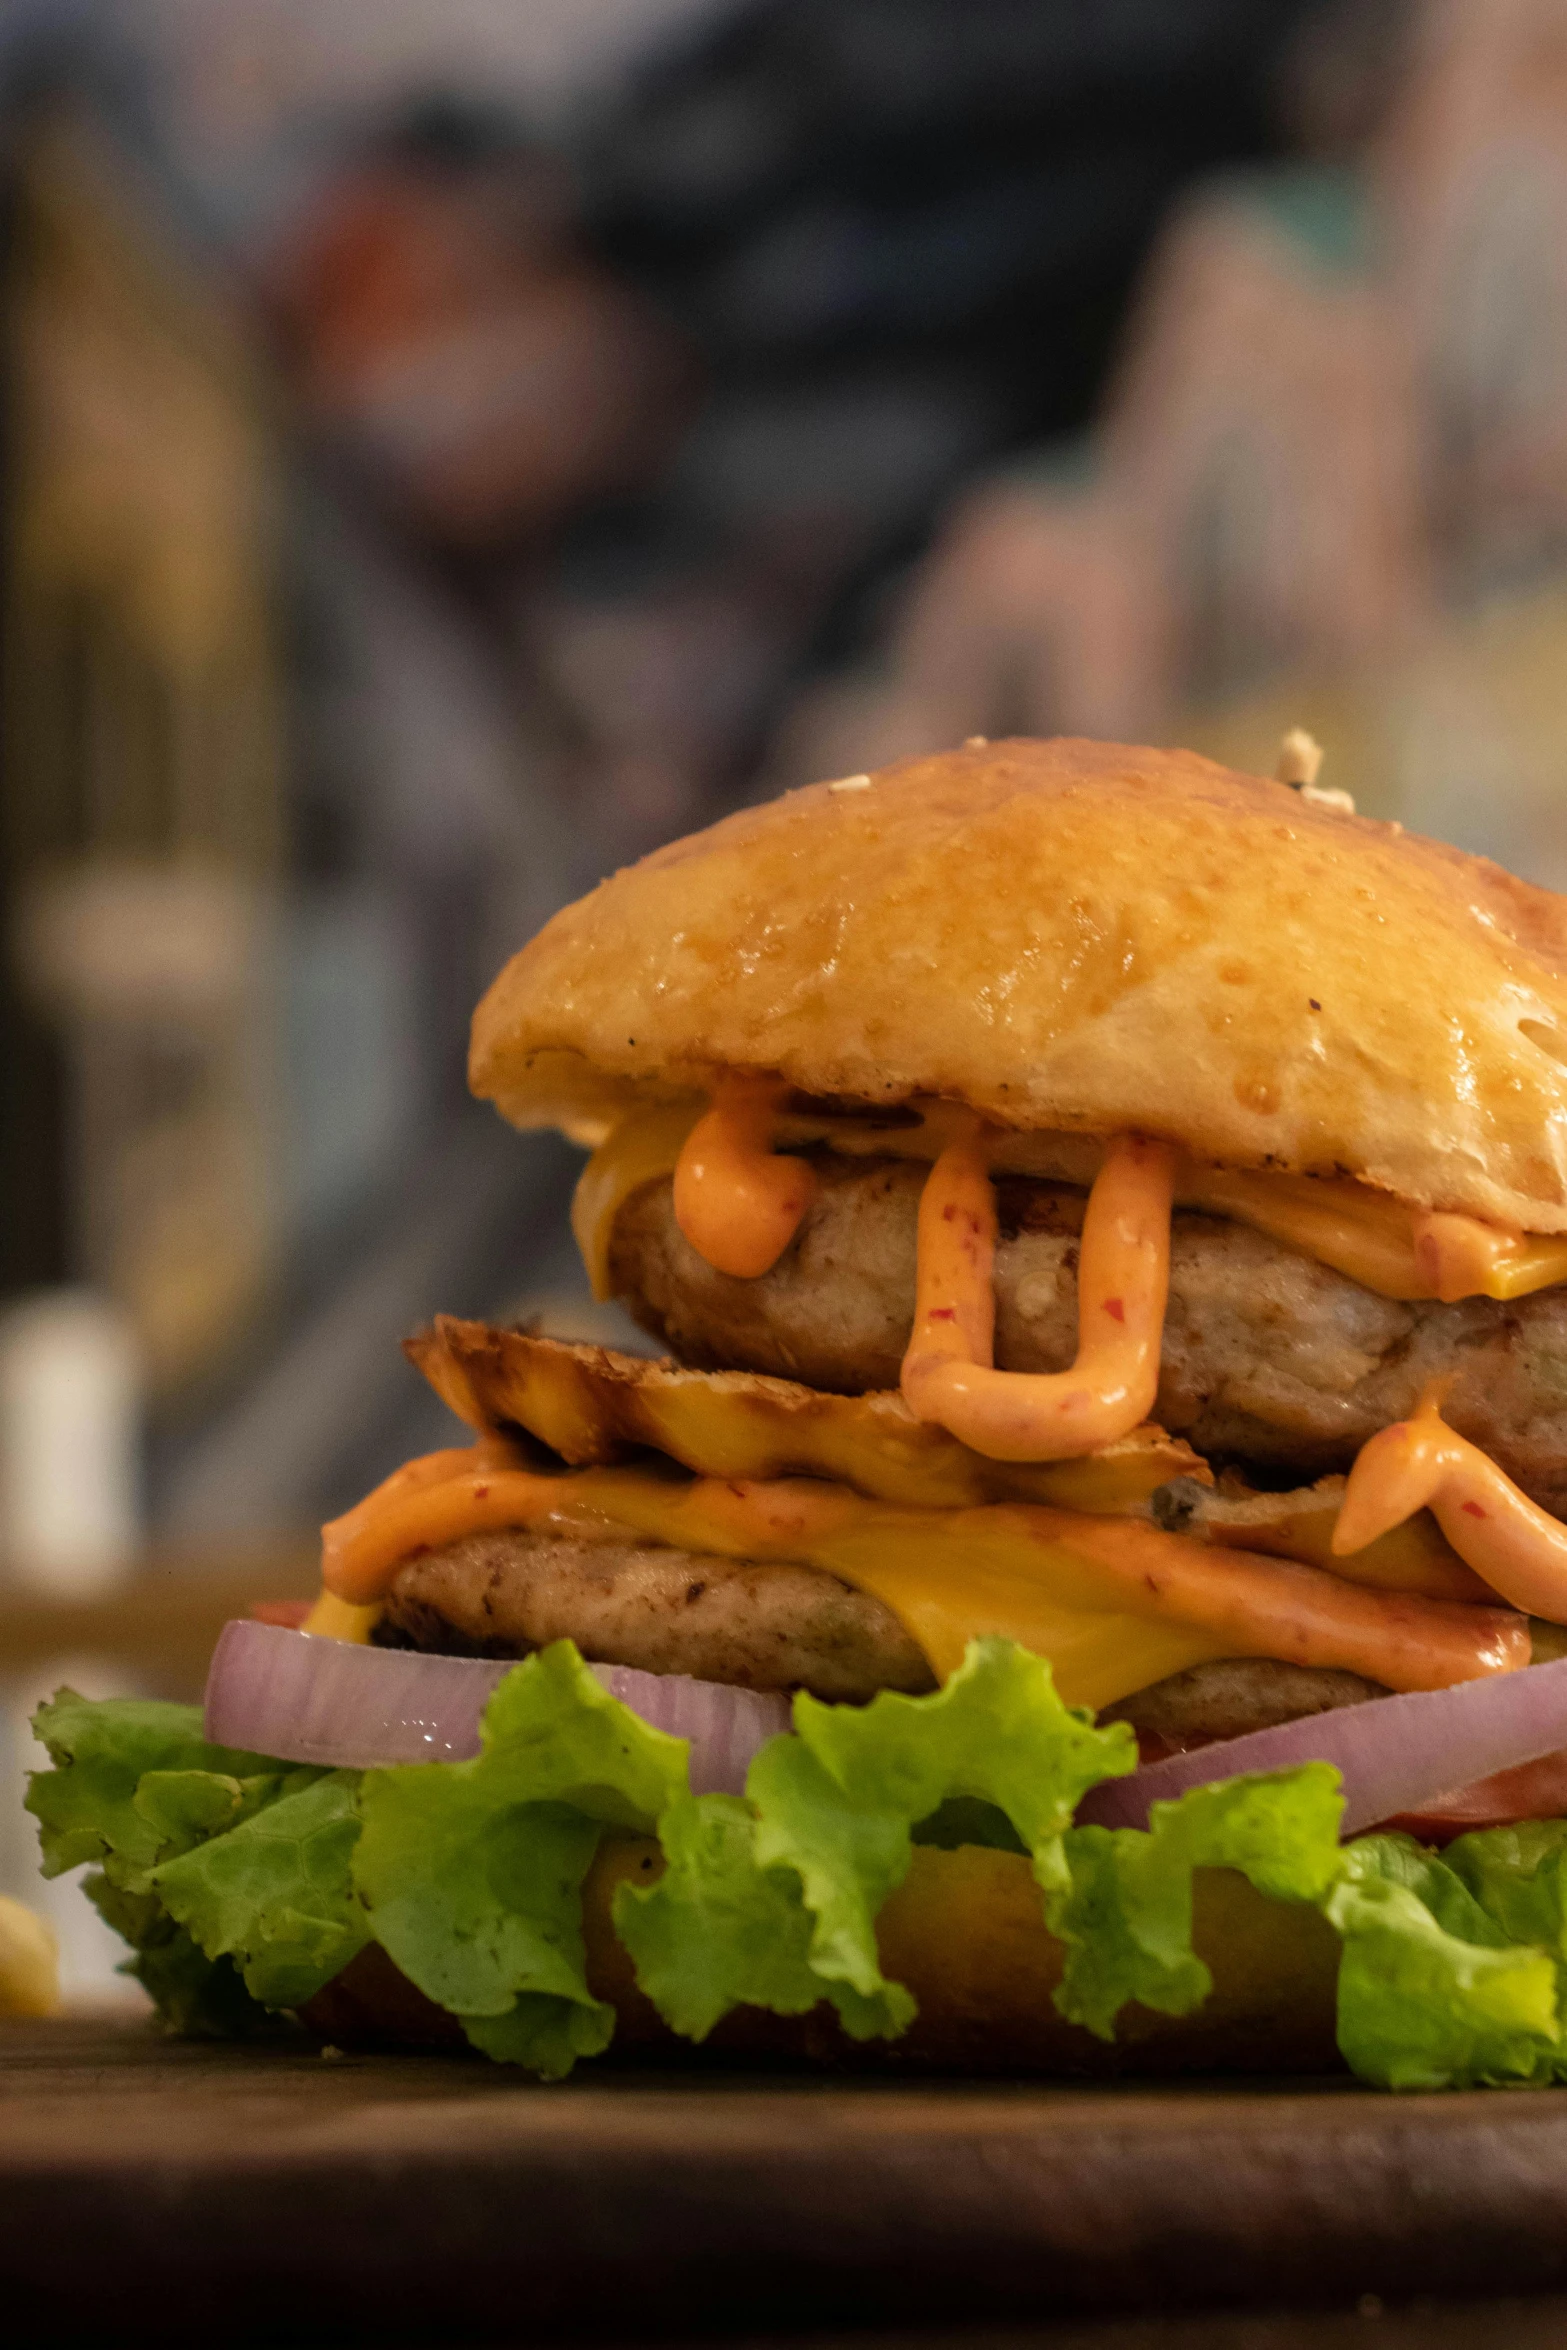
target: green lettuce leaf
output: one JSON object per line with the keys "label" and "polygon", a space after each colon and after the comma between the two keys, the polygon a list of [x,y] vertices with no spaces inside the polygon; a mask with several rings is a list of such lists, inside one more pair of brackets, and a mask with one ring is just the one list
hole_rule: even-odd
{"label": "green lettuce leaf", "polygon": [[1479,1908],[1515,1943],[1534,1943],[1550,1951],[1560,1965],[1567,1966],[1567,1820],[1526,1821],[1513,1826],[1473,1832],[1454,1841],[1442,1856],[1447,1869],[1458,1878]]}
{"label": "green lettuce leaf", "polygon": [[648,1888],[623,1883],[616,1892],[612,1913],[617,1934],[632,1958],[639,1984],[673,2030],[700,2042],[730,2009],[745,2002],[787,2017],[806,2013],[825,1997],[831,1998],[851,2036],[866,2037],[879,2028],[880,2008],[841,1983],[824,1982],[810,1962],[815,1919],[802,1900],[800,1877],[788,1868],[762,1868],[754,1855],[755,1821],[749,1804],[737,1796],[684,1794],[673,1799],[658,1823],[665,1873]]}
{"label": "green lettuce leaf", "polygon": [[[159,1858],[152,1865],[190,1851],[255,1814],[283,1784],[286,1766],[275,1763],[268,1772],[237,1778],[230,1773],[207,1769],[152,1770],[141,1775],[132,1799],[133,1812],[152,1833]],[[130,1864],[122,1852],[115,1854],[123,1881]],[[132,1873],[144,1873],[138,1865]]]}
{"label": "green lettuce leaf", "polygon": [[874,1930],[878,1909],[908,1873],[915,1824],[937,1818],[955,1799],[986,1805],[1001,1815],[1030,1854],[1042,1887],[1062,1884],[1062,1836],[1086,1788],[1136,1767],[1135,1739],[1124,1723],[1097,1729],[1090,1714],[1063,1705],[1046,1662],[1008,1641],[989,1639],[970,1643],[962,1665],[942,1689],[924,1698],[883,1691],[866,1707],[828,1706],[803,1693],[794,1700],[795,1737],[770,1741],[753,1761],[746,1790],[757,1812],[756,1857],[760,1867],[794,1869],[816,1922],[811,1941],[811,1966],[825,1986],[847,1985],[865,2005],[860,2027],[896,2036],[916,2013],[912,1994],[882,1975]]}
{"label": "green lettuce leaf", "polygon": [[1336,1883],[1341,1865],[1337,1837],[1343,1806],[1337,1770],[1314,1762],[1282,1773],[1247,1776],[1189,1790],[1177,1800],[1152,1805],[1148,1830],[1073,1827],[1063,1839],[1064,1875],[1046,1883],[1048,1922],[1067,1950],[1063,1978],[1053,1998],[1063,2016],[1111,2040],[1116,2016],[1129,2001],[1172,2015],[1188,2014],[1206,1999],[1212,1987],[1211,1973],[1192,1947],[1193,1871],[1200,1866],[1241,1870],[1259,1891],[1286,1902],[1321,1903]]}
{"label": "green lettuce leaf", "polygon": [[615,2014],[587,1985],[581,1921],[581,1886],[606,1824],[648,1831],[687,1784],[687,1745],[643,1724],[589,1673],[572,1643],[563,1640],[527,1659],[500,1683],[483,1718],[481,1755],[473,1761],[367,1771],[359,1794],[362,1831],[352,1864],[373,1933],[407,1977],[460,2020],[471,2042],[498,2058],[523,2063],[553,2079],[609,2043]]}
{"label": "green lettuce leaf", "polygon": [[[1516,1907],[1519,1922],[1528,1928],[1533,1906],[1500,1849],[1480,1857],[1439,1858],[1403,1835],[1358,1838],[1344,1849],[1342,1873],[1323,1906],[1344,1940],[1338,1984],[1338,2041],[1345,2059],[1362,2079],[1391,2088],[1414,2089],[1548,2080],[1557,2071],[1561,2049],[1555,1958],[1531,1938],[1514,1939],[1496,1912]],[[1464,1878],[1469,1867],[1486,1883],[1485,1905]]]}
{"label": "green lettuce leaf", "polygon": [[[278,1798],[231,1820],[213,1816],[207,1838],[159,1864],[150,1874],[150,1890],[209,1960],[232,1958],[251,1997],[272,2008],[299,2006],[341,1971],[369,1938],[369,1922],[353,1888],[349,1865],[360,1830],[356,1802],[360,1773],[303,1770],[290,1773]],[[194,1813],[216,1811],[215,1791],[230,1783],[188,1772],[181,1795]]]}
{"label": "green lettuce leaf", "polygon": [[112,1884],[101,1872],[91,1872],[83,1881],[83,1890],[110,1927],[132,1946],[133,1955],[119,1970],[143,1984],[168,2029],[183,2036],[210,2038],[252,2037],[283,2028],[281,2022],[252,1998],[229,1958],[209,1959],[152,1894],[128,1892]]}
{"label": "green lettuce leaf", "polygon": [[53,1875],[89,1860],[101,1865],[90,1896],[137,1953],[128,1970],[144,1983],[167,2018],[181,2030],[235,2029],[247,1997],[272,2008],[294,2005],[330,1979],[367,1938],[362,1910],[352,1895],[347,1858],[358,1826],[351,1813],[357,1774],[333,1774],[207,1743],[198,1708],[141,1700],[87,1701],[64,1689],[34,1719],[54,1767],[32,1777],[27,1803],[39,1821],[45,1874]]}
{"label": "green lettuce leaf", "polygon": [[773,1739],[753,1758],[743,1805],[735,1798],[702,1797],[674,1806],[659,1824],[666,1874],[653,1888],[621,1888],[615,1904],[616,1929],[633,1956],[640,1984],[674,2028],[700,2039],[732,2005],[752,2004],[790,2015],[828,2000],[852,2037],[896,2036],[916,2013],[910,1991],[882,1974],[874,1925],[882,1904],[907,1874],[915,1833],[924,1827],[938,1841],[959,1839],[965,1824],[983,1827],[984,1840],[1029,1850],[1043,1882],[1060,1877],[1060,1839],[1085,1788],[1135,1765],[1135,1742],[1124,1724],[1101,1730],[1057,1698],[1048,1664],[1011,1643],[995,1639],[972,1643],[961,1668],[942,1690],[921,1699],[884,1691],[866,1707],[826,1705],[802,1693],[794,1703],[795,1735]]}
{"label": "green lettuce leaf", "polygon": [[912,1849],[910,1820],[866,1791],[845,1789],[798,1735],[771,1740],[752,1760],[746,1791],[755,1811],[754,1848],[759,1878],[791,1874],[808,1923],[807,1957],[821,1998],[834,1991],[853,1995],[848,2007],[863,2035],[896,2036],[905,2030],[917,2010],[913,1994],[881,1972],[875,1930],[876,1914],[907,1873]]}
{"label": "green lettuce leaf", "polygon": [[[137,1801],[147,1774],[215,1774],[233,1786],[256,1778],[275,1786],[289,1767],[268,1758],[206,1744],[199,1707],[125,1698],[90,1702],[64,1687],[35,1713],[32,1726],[55,1767],[31,1774],[25,1807],[39,1820],[43,1873],[50,1878],[85,1863],[104,1863],[114,1880],[128,1886],[193,1834],[189,1812],[181,1814],[173,1792]],[[258,1791],[228,1798],[234,1813],[262,1798]],[[194,1801],[222,1809],[224,1800],[209,1789]]]}

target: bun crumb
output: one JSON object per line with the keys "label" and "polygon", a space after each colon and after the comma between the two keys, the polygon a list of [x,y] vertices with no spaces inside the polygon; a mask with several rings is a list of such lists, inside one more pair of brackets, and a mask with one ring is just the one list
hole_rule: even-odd
{"label": "bun crumb", "polygon": [[1294,788],[1308,790],[1314,787],[1325,756],[1322,747],[1306,729],[1297,726],[1286,732],[1281,741],[1275,769],[1275,779]]}
{"label": "bun crumb", "polygon": [[1318,785],[1317,780],[1324,758],[1322,746],[1304,728],[1296,727],[1288,731],[1282,739],[1274,779],[1299,791],[1303,802],[1329,813],[1355,815],[1354,799],[1347,791]]}

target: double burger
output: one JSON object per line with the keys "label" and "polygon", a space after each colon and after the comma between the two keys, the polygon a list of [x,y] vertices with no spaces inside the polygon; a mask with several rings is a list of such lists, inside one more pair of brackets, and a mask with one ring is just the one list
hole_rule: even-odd
{"label": "double burger", "polygon": [[[468,1440],[402,1469],[325,1533],[322,1597],[301,1626],[230,1626],[201,1724],[164,1725],[184,1769],[269,1792],[177,1834],[154,1801],[140,1862],[67,1801],[113,1711],[62,1698],[44,1723],[57,1763],[33,1794],[59,1866],[89,1856],[154,1988],[191,1951],[243,2001],[301,2016],[332,2038],[467,2039],[551,2072],[615,2039],[1008,2069],[1338,2063],[1388,2082],[1552,2079],[1567,2060],[1557,1974],[1566,1807],[1567,1227],[1567,901],[1320,793],[1234,773],[1187,753],[1067,740],[984,742],[788,794],[656,853],[560,913],[504,968],[474,1017],[471,1084],[518,1128],[556,1127],[589,1152],[572,1215],[587,1272],[663,1349],[657,1359],[442,1316],[407,1349]],[[241,1928],[210,1889],[238,1839],[278,1833],[289,1803],[328,1820],[313,1909],[298,1885]]]}

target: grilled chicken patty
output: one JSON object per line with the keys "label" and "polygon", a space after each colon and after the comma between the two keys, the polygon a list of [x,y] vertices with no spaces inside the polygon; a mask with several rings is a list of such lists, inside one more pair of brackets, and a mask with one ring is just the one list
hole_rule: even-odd
{"label": "grilled chicken patty", "polygon": [[882,1687],[923,1694],[937,1685],[920,1649],[882,1601],[805,1565],[743,1562],[650,1544],[565,1538],[520,1529],[472,1535],[404,1564],[393,1583],[376,1638],[446,1653],[515,1656],[570,1636],[587,1660],[718,1681],[758,1690],[806,1689],[825,1700],[865,1702]]}
{"label": "grilled chicken patty", "polygon": [[[1547,1508],[1567,1516],[1567,1289],[1549,1289],[1507,1304],[1478,1297],[1453,1305],[1391,1302],[1288,1246],[1221,1217],[1180,1212],[1173,1218],[1171,1280],[1155,1418],[1205,1453],[1304,1479],[1347,1467],[1366,1438],[1410,1412],[1433,1375],[1455,1373],[1444,1416]],[[846,1394],[895,1387],[913,1316],[917,1209],[926,1170],[915,1162],[847,1160],[821,1156],[818,1195],[793,1243],[769,1274],[747,1281],[713,1271],[678,1232],[668,1177],[640,1188],[621,1208],[611,1237],[612,1286],[641,1323],[690,1366],[758,1370]],[[997,1183],[1001,1238],[996,1257],[996,1360],[1003,1369],[1050,1372],[1066,1368],[1076,1356],[1076,1271],[1083,1193],[1010,1177]]]}

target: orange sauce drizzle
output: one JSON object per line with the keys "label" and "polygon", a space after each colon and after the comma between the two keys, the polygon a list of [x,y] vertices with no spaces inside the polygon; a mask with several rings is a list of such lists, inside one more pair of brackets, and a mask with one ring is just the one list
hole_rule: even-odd
{"label": "orange sauce drizzle", "polygon": [[324,1540],[322,1570],[326,1588],[358,1606],[382,1597],[397,1567],[408,1559],[445,1546],[465,1535],[527,1526],[554,1512],[561,1497],[561,1480],[526,1470],[484,1470],[412,1489],[384,1506],[373,1518],[339,1541]]}
{"label": "orange sauce drizzle", "polygon": [[977,1121],[936,1160],[920,1200],[914,1330],[902,1364],[901,1391],[916,1419],[936,1422],[985,1457],[1019,1462],[1075,1457],[1122,1436],[1149,1416],[1156,1394],[1169,1273],[1170,1221],[1177,1153],[1165,1144],[1126,1134],[1112,1139],[1089,1196],[1080,1245],[1078,1283],[1079,1351],[1070,1371],[1046,1375],[1003,1372],[994,1367],[993,1261],[998,1227],[983,1126]]}
{"label": "orange sauce drizzle", "polygon": [[503,1436],[489,1434],[466,1446],[442,1449],[403,1464],[350,1510],[322,1527],[322,1579],[338,1597],[362,1605],[380,1596],[380,1589],[350,1575],[346,1582],[335,1571],[341,1562],[361,1557],[367,1539],[373,1546],[384,1529],[419,1520],[431,1501],[466,1482],[472,1491],[501,1474],[522,1468],[522,1457],[517,1447]]}
{"label": "orange sauce drizzle", "polygon": [[795,1235],[816,1194],[816,1176],[805,1160],[774,1154],[772,1144],[778,1116],[789,1089],[779,1080],[735,1076],[721,1082],[709,1107],[683,1143],[674,1172],[673,1199],[676,1222],[687,1241],[716,1271],[743,1278],[757,1278],[769,1271]]}
{"label": "orange sauce drizzle", "polygon": [[1386,1427],[1363,1446],[1352,1469],[1332,1540],[1334,1554],[1350,1555],[1425,1507],[1432,1511],[1453,1548],[1491,1588],[1517,1608],[1559,1621],[1567,1618],[1567,1527],[1534,1504],[1484,1452],[1449,1428],[1440,1415],[1437,1394],[1428,1390],[1412,1419]]}

